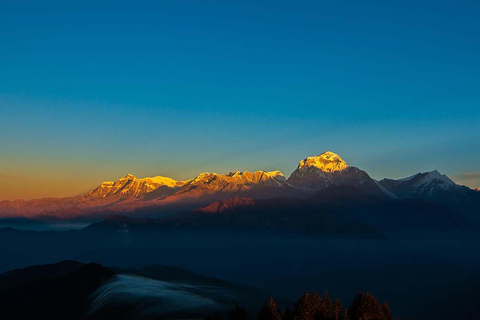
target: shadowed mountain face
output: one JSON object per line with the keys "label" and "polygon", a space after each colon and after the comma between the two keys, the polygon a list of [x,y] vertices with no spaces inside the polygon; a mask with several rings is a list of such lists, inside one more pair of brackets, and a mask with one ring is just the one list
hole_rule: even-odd
{"label": "shadowed mountain face", "polygon": [[407,234],[414,233],[427,235],[431,232],[475,232],[476,228],[467,218],[455,211],[437,204],[424,201],[420,199],[387,199],[368,193],[361,189],[349,187],[336,187],[318,192],[310,201],[318,205],[325,206],[334,210],[338,213],[337,217],[345,221],[355,221],[374,228],[384,234]]}
{"label": "shadowed mountain face", "polygon": [[[98,220],[112,214],[127,214],[140,217],[158,217],[191,210],[208,205],[213,206],[217,205],[228,206],[224,201],[235,197],[248,198],[253,200],[278,198],[309,199],[317,192],[324,190],[330,193],[335,193],[334,188],[344,187],[348,190],[361,190],[364,197],[372,195],[386,201],[395,201],[399,199],[420,199],[428,202],[440,204],[465,214],[474,221],[480,220],[474,212],[480,204],[480,194],[468,188],[457,185],[447,177],[436,171],[418,174],[408,178],[397,180],[385,179],[379,182],[374,180],[364,171],[349,165],[338,154],[326,152],[321,155],[302,159],[297,168],[287,180],[280,171],[232,172],[227,174],[203,173],[190,180],[180,181],[161,176],[139,179],[130,174],[116,181],[103,182],[100,186],[83,195],[67,198],[6,201],[0,202],[0,217],[24,217],[38,219],[44,219],[51,217],[64,219],[81,218]],[[346,200],[349,195],[343,194]]]}
{"label": "shadowed mountain face", "polygon": [[210,212],[194,212],[177,217],[162,219],[135,219],[119,216],[113,216],[101,222],[95,223],[83,230],[99,232],[103,230],[132,232],[139,231],[166,231],[170,230],[189,231],[195,230],[257,232],[280,233],[331,235],[368,238],[385,238],[374,229],[359,223],[351,222],[345,223],[335,218],[330,210],[311,211],[317,209],[307,205],[296,204],[293,208],[291,202],[269,204],[262,201],[257,206],[244,208],[240,207],[219,214]]}
{"label": "shadowed mountain face", "polygon": [[239,208],[247,208],[251,207],[252,208],[256,207],[256,203],[253,199],[241,197],[236,197],[231,199],[222,201],[216,201],[204,207],[194,210],[194,212],[203,213],[220,213],[233,210]]}
{"label": "shadowed mountain face", "polygon": [[330,235],[353,237],[381,238],[385,235],[392,236],[414,234],[426,237],[447,232],[475,232],[475,228],[465,217],[445,207],[420,200],[390,200],[379,194],[373,194],[360,188],[335,186],[325,190],[320,190],[308,199],[277,198],[269,199],[254,199],[238,197],[223,201],[217,201],[188,213],[161,219],[136,219],[119,216],[112,216],[102,222],[91,224],[85,231],[127,230],[132,231],[203,230],[228,230],[235,231]]}
{"label": "shadowed mountain face", "polygon": [[73,261],[65,261],[56,264],[36,266],[11,271],[0,275],[0,308],[2,316],[8,319],[34,319],[39,317],[47,319],[164,319],[173,317],[185,319],[200,318],[211,312],[226,310],[240,303],[249,308],[258,308],[261,303],[267,299],[266,295],[252,288],[240,286],[216,279],[204,277],[178,268],[157,265],[144,268],[119,269],[107,268],[97,264],[84,264]]}

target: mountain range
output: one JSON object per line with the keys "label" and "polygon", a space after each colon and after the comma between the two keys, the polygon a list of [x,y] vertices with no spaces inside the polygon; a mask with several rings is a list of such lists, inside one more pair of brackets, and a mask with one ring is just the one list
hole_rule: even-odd
{"label": "mountain range", "polygon": [[[156,216],[163,213],[188,212],[224,211],[231,206],[250,207],[259,200],[276,199],[300,199],[312,201],[312,197],[327,199],[333,198],[338,201],[353,195],[365,198],[372,197],[383,203],[405,200],[418,200],[440,205],[463,214],[474,221],[479,221],[477,214],[480,203],[480,193],[467,187],[455,184],[452,180],[436,171],[416,174],[410,177],[398,180],[388,179],[377,181],[371,178],[368,173],[356,167],[348,165],[338,154],[328,151],[319,155],[301,160],[297,168],[288,179],[279,171],[231,172],[227,174],[203,173],[189,180],[179,181],[163,176],[138,178],[130,174],[116,181],[102,182],[97,188],[75,197],[6,201],[0,202],[0,217],[6,218],[19,217],[38,219],[52,217],[64,219],[105,217],[112,214],[128,214],[135,217]],[[338,188],[346,188],[341,195]],[[238,199],[232,202],[223,202],[230,199]]]}

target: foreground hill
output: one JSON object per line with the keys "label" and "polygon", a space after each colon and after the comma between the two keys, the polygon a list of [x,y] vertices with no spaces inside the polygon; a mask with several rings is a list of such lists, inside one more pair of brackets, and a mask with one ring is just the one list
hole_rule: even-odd
{"label": "foreground hill", "polygon": [[269,297],[255,289],[205,277],[177,268],[158,265],[142,268],[121,269],[117,268],[107,268],[97,264],[85,264],[73,261],[66,261],[55,264],[34,266],[23,269],[17,269],[0,275],[0,309],[2,318],[19,320],[41,318],[54,320],[59,319],[181,319],[200,318],[210,312],[228,310],[239,303],[248,308],[257,308]]}
{"label": "foreground hill", "polygon": [[[320,296],[316,292],[303,294],[297,299],[277,302],[268,295],[254,288],[202,276],[179,268],[160,265],[154,265],[147,267],[123,269],[119,268],[108,268],[98,264],[86,264],[74,261],[64,261],[59,263],[33,266],[0,274],[0,307],[2,318],[23,320],[40,318],[45,319],[88,319],[93,320],[120,319],[231,319],[269,319],[288,320],[294,318],[303,319],[313,314],[314,319],[337,320],[357,320],[369,318],[383,320],[389,320],[394,318],[388,304],[379,302],[371,293],[357,292],[352,300],[341,301],[330,297],[327,291]],[[477,319],[480,311],[478,303],[480,283],[478,274],[457,283],[439,289],[422,297],[417,303],[420,308],[416,313],[418,318],[455,320]],[[406,313],[401,309],[394,313]],[[318,292],[324,288],[318,287]]]}
{"label": "foreground hill", "polygon": [[39,317],[47,319],[81,319],[89,306],[89,296],[101,286],[109,281],[114,276],[114,272],[97,264],[83,264],[71,262],[65,262],[58,265],[32,267],[22,270],[18,270],[2,275],[2,291],[0,291],[0,307],[2,318],[11,319],[33,319]]}

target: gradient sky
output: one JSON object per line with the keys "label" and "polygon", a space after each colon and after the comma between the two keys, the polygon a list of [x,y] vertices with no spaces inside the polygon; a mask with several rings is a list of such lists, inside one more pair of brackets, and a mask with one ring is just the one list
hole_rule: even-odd
{"label": "gradient sky", "polygon": [[397,178],[435,169],[470,187],[480,186],[480,1],[261,1],[243,1],[223,3],[219,1],[111,1],[5,2],[0,7],[0,200],[8,199],[75,195],[88,190],[106,180],[115,180],[129,173],[139,176],[164,175],[186,180],[203,171],[224,173],[234,170],[282,170],[288,177],[300,159],[329,150],[338,153],[350,164],[366,170],[374,178]]}

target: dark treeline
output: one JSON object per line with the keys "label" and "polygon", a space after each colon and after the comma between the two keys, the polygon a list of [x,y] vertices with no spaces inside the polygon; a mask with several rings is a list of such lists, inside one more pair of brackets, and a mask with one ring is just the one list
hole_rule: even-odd
{"label": "dark treeline", "polygon": [[[273,298],[260,309],[256,315],[256,320],[394,320],[389,307],[386,303],[380,304],[372,294],[359,292],[354,298],[349,307],[344,307],[338,298],[332,302],[326,290],[323,298],[315,292],[311,293],[305,293],[294,303],[293,307],[287,307],[282,310],[277,304]],[[244,308],[238,306],[231,310],[226,314],[227,320],[246,320],[254,318],[247,314]],[[204,320],[222,320],[222,316],[218,311],[213,314],[204,317]]]}

